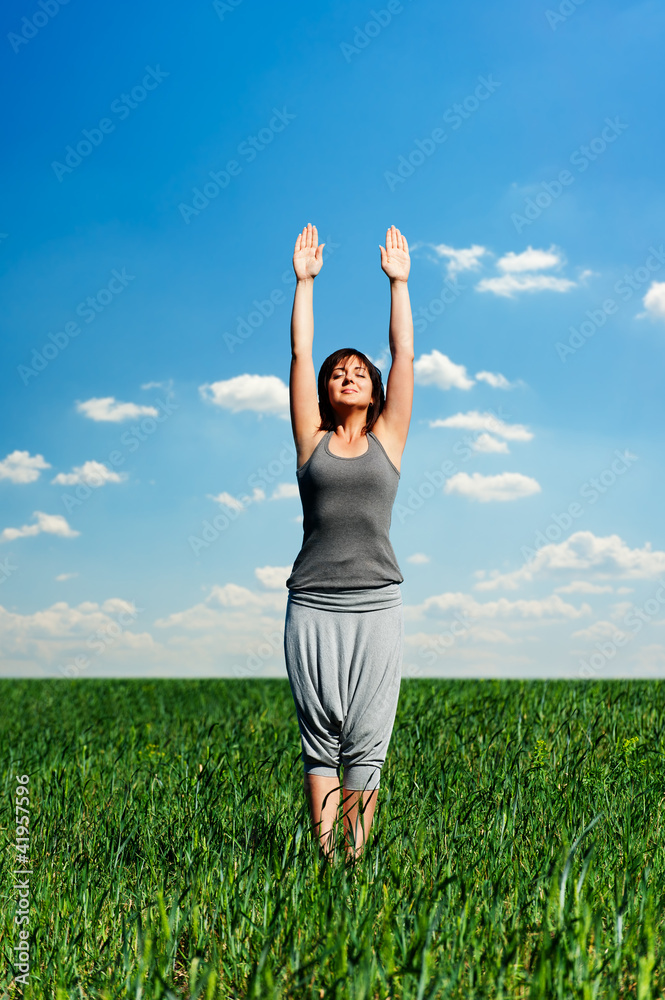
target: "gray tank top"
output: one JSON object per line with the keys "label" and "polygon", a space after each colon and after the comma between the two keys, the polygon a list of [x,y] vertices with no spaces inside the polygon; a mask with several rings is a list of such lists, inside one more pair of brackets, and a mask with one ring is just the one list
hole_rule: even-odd
{"label": "gray tank top", "polygon": [[303,510],[303,543],[285,586],[290,590],[310,590],[324,592],[373,588],[404,581],[389,538],[392,510],[401,475],[372,431],[368,431],[368,451],[348,459],[330,452],[329,441],[333,431],[329,431],[319,442],[311,456],[296,472]]}

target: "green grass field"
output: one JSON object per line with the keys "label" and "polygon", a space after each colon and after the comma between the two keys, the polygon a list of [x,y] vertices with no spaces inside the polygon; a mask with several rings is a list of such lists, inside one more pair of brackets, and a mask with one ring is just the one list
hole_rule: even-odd
{"label": "green grass field", "polygon": [[[433,1000],[437,998],[652,998],[664,996],[663,931],[665,916],[665,854],[661,827],[665,797],[665,682],[554,682],[405,680],[372,830],[362,859],[354,869],[323,863],[312,835],[303,791],[299,733],[287,680],[62,680],[44,681],[0,680],[0,731],[2,735],[2,894],[0,987],[3,997],[50,998],[272,998]],[[29,789],[29,894],[19,906],[15,870],[17,787]],[[15,915],[28,913],[30,973],[25,989],[14,982]]]}

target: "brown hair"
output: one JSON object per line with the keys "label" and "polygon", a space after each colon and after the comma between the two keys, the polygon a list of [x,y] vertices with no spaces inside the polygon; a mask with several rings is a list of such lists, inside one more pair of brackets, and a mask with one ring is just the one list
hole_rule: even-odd
{"label": "brown hair", "polygon": [[385,397],[381,374],[381,370],[374,365],[364,353],[351,348],[344,348],[336,351],[325,359],[321,366],[318,376],[318,392],[321,423],[318,430],[334,431],[337,425],[337,418],[329,400],[328,385],[333,372],[340,362],[351,357],[356,357],[367,367],[372,383],[372,393],[374,402],[368,406],[366,423],[363,429],[365,434],[372,429],[385,404]]}

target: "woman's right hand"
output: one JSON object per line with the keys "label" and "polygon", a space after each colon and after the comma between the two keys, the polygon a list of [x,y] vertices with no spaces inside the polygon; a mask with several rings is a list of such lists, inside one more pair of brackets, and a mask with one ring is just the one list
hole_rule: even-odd
{"label": "woman's right hand", "polygon": [[322,252],[325,244],[318,244],[318,235],[316,226],[308,224],[298,236],[296,240],[293,261],[294,270],[298,280],[313,278],[319,273],[323,262]]}

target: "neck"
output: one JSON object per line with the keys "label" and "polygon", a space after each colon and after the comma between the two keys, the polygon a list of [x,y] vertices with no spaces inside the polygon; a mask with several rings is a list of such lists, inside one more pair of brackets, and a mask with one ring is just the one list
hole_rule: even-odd
{"label": "neck", "polygon": [[364,434],[363,430],[366,422],[366,414],[349,415],[344,421],[337,417],[337,425],[332,433],[344,440],[345,442],[350,443],[361,438]]}

